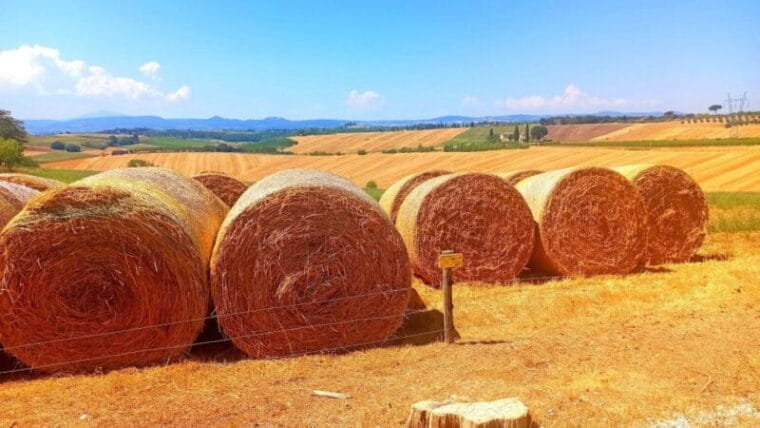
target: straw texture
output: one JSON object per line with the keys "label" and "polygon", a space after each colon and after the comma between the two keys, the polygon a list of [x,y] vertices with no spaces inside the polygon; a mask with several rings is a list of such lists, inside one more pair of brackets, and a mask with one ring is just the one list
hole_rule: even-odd
{"label": "straw texture", "polygon": [[500,173],[496,174],[496,175],[505,180],[510,184],[514,186],[521,181],[526,178],[543,173],[545,171],[535,170],[529,170],[517,170]]}
{"label": "straw texture", "polygon": [[344,178],[313,170],[288,170],[268,176],[250,187],[233,206],[220,231],[212,259],[211,277],[213,297],[221,327],[238,347],[252,357],[275,357],[345,347],[385,339],[399,327],[409,299],[411,275],[408,258],[401,239],[387,216],[370,196]]}
{"label": "straw texture", "polygon": [[497,176],[486,174],[459,173],[441,176],[424,182],[413,190],[402,204],[398,214],[396,225],[406,244],[415,274],[427,284],[436,287],[440,284],[441,275],[437,265],[438,256],[444,249],[464,253],[464,266],[453,270],[453,278],[458,281],[490,283],[510,283],[526,265],[533,249],[535,228],[530,211],[522,197],[513,187]]}
{"label": "straw texture", "polygon": [[9,223],[0,239],[0,340],[10,353],[29,366],[46,371],[76,371],[164,362],[183,353],[199,332],[209,307],[207,267],[216,232],[226,212],[224,204],[199,183],[162,168],[131,168],[105,172],[45,193],[34,199]]}
{"label": "straw texture", "polygon": [[385,212],[390,216],[391,220],[395,223],[398,215],[398,211],[401,205],[411,191],[424,182],[433,178],[452,173],[444,170],[433,170],[406,176],[399,180],[387,189],[381,197],[379,203]]}
{"label": "straw texture", "polygon": [[647,216],[650,231],[645,254],[646,261],[653,265],[671,262],[683,262],[689,260],[701,246],[707,233],[708,217],[708,206],[704,194],[696,181],[680,169],[664,165],[639,164],[618,167],[613,169],[630,180],[639,190],[646,206]]}
{"label": "straw texture", "polygon": [[23,207],[30,199],[39,194],[38,191],[24,186],[8,182],[4,182],[0,181],[0,231]]}
{"label": "straw texture", "polygon": [[231,207],[244,192],[247,188],[246,184],[234,178],[222,173],[212,172],[205,172],[193,177],[216,195],[226,204]]}
{"label": "straw texture", "polygon": [[531,261],[530,267],[553,274],[572,275],[616,274],[631,272],[642,264],[648,230],[644,203],[637,189],[624,177],[618,173],[607,169],[593,168],[571,168],[553,171],[533,176],[520,181],[516,186],[527,202],[538,226],[539,234]]}
{"label": "straw texture", "polygon": [[8,182],[25,186],[39,191],[43,191],[64,186],[66,184],[57,180],[34,176],[32,175],[17,173],[2,173],[0,176],[0,182]]}

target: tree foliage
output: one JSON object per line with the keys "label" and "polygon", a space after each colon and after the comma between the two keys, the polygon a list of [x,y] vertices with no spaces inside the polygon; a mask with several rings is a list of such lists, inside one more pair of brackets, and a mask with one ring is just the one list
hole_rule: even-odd
{"label": "tree foliage", "polygon": [[127,166],[130,167],[147,167],[156,166],[152,163],[141,159],[133,159],[129,161]]}
{"label": "tree foliage", "polygon": [[23,143],[28,142],[28,136],[21,122],[11,116],[11,112],[0,109],[0,139],[14,140]]}
{"label": "tree foliage", "polygon": [[541,125],[533,126],[530,130],[530,136],[536,141],[542,140],[547,134],[548,136],[548,130],[545,126]]}
{"label": "tree foliage", "polygon": [[10,170],[18,166],[33,166],[34,162],[23,156],[23,147],[21,142],[12,139],[0,138],[0,167]]}

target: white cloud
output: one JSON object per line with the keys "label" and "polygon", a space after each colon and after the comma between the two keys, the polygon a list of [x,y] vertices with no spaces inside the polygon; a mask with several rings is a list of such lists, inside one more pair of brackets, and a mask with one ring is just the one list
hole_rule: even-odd
{"label": "white cloud", "polygon": [[603,108],[608,108],[625,107],[631,105],[630,101],[623,98],[604,98],[584,93],[576,84],[571,84],[567,86],[562,94],[550,97],[544,97],[536,95],[517,98],[509,98],[495,102],[496,106],[510,110],[555,110],[553,111]]}
{"label": "white cloud", "polygon": [[[39,95],[57,94],[84,97],[111,97],[129,100],[146,99],[174,101],[187,99],[191,92],[189,87],[183,86],[174,92],[166,93],[152,84],[128,77],[115,76],[103,67],[96,65],[90,65],[80,60],[64,60],[57,49],[37,45],[33,46],[23,45],[18,48],[0,51],[0,92],[7,90],[33,90]],[[161,66],[157,62],[151,61],[139,68],[145,73],[155,75]]]}
{"label": "white cloud", "polygon": [[369,90],[364,92],[360,92],[356,90],[351,90],[347,96],[346,103],[350,108],[358,110],[365,110],[374,109],[383,105],[384,97],[377,92]]}
{"label": "white cloud", "polygon": [[173,102],[187,99],[191,95],[191,88],[187,86],[183,86],[174,92],[167,95],[166,97],[169,101]]}
{"label": "white cloud", "polygon": [[461,103],[463,105],[469,107],[476,107],[481,105],[479,98],[475,96],[467,95],[462,98]]}
{"label": "white cloud", "polygon": [[145,76],[155,80],[158,76],[158,73],[161,67],[159,63],[155,61],[151,61],[142,65],[139,69]]}

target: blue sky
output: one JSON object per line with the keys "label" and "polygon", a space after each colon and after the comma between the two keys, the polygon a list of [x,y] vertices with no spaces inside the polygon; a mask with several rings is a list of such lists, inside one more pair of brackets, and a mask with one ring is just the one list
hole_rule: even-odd
{"label": "blue sky", "polygon": [[2,1],[0,8],[0,106],[23,118],[69,118],[100,111],[180,117],[259,117],[372,119],[423,118],[449,114],[579,113],[606,110],[631,111],[705,111],[709,104],[722,102],[728,92],[748,91],[752,108],[760,110],[760,1],[589,1],[585,2],[493,1],[431,2],[415,1],[358,2],[338,1],[239,2],[225,1]]}

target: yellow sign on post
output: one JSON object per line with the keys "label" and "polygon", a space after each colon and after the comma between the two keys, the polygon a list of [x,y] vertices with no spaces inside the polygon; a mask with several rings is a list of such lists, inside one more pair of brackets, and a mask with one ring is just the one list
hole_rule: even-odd
{"label": "yellow sign on post", "polygon": [[438,262],[438,267],[442,269],[451,268],[457,268],[463,266],[464,258],[462,253],[444,253],[439,255]]}

